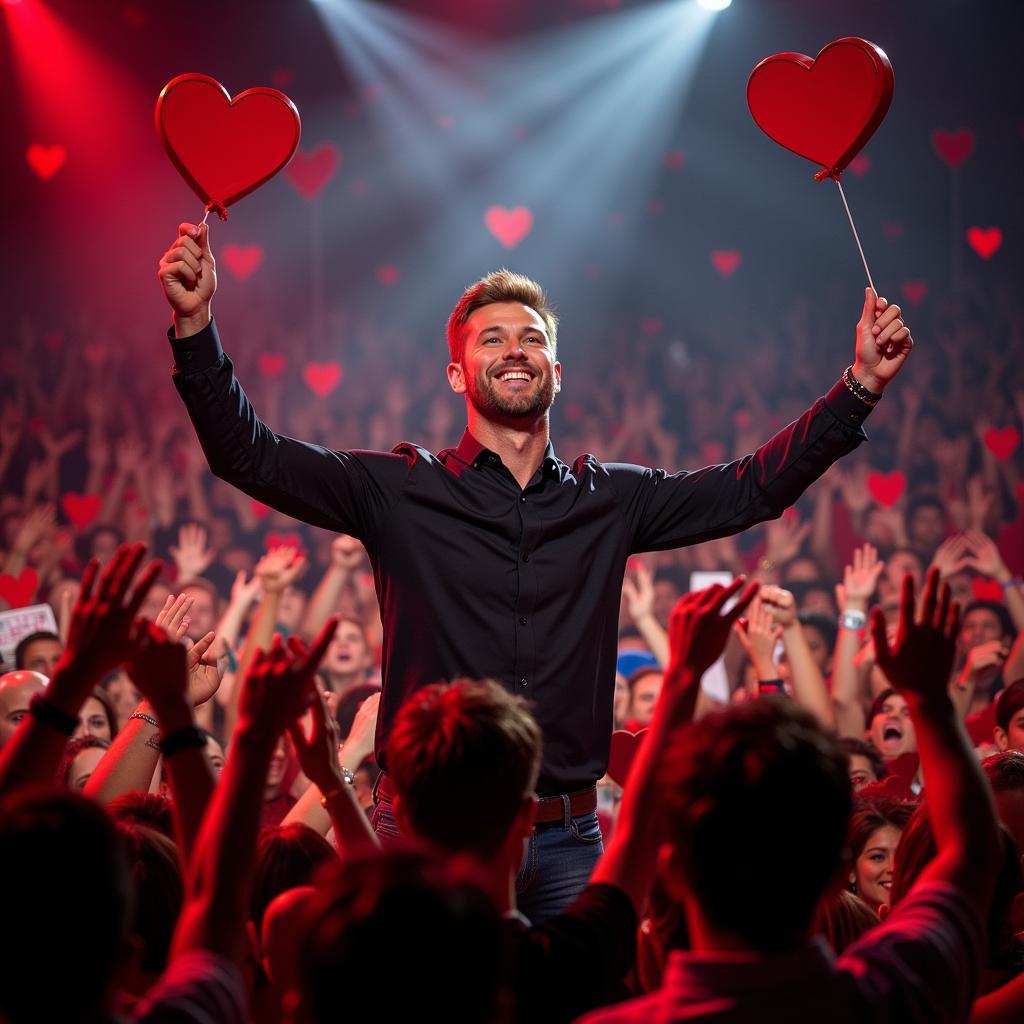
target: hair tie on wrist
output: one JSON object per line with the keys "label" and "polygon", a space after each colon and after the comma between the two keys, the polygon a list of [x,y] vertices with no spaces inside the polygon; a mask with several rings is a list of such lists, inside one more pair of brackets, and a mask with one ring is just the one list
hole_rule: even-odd
{"label": "hair tie on wrist", "polygon": [[78,717],[69,714],[54,705],[42,694],[36,694],[31,699],[29,705],[29,713],[38,721],[68,736],[72,735],[79,723]]}
{"label": "hair tie on wrist", "polygon": [[199,727],[193,725],[181,728],[161,738],[159,744],[161,754],[166,758],[170,757],[181,751],[191,749],[201,749],[205,747],[207,740],[205,732]]}

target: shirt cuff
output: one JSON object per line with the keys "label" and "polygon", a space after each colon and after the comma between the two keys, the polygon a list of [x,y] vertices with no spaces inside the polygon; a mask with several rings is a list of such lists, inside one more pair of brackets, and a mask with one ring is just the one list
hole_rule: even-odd
{"label": "shirt cuff", "polygon": [[175,371],[184,375],[190,375],[204,371],[219,363],[224,354],[214,319],[198,333],[185,338],[175,338],[173,326],[168,329],[167,336],[171,346],[175,361]]}
{"label": "shirt cuff", "polygon": [[825,405],[842,424],[855,428],[860,428],[873,407],[855,396],[841,378],[824,397]]}

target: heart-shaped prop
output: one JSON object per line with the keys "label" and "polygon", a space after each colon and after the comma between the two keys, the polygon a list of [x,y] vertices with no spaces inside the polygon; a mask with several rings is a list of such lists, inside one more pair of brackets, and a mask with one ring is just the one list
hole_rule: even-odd
{"label": "heart-shaped prop", "polygon": [[876,471],[871,472],[867,478],[867,486],[871,495],[878,504],[886,508],[894,506],[902,496],[906,488],[906,476],[898,470],[886,474]]}
{"label": "heart-shaped prop", "polygon": [[84,494],[69,492],[62,496],[61,501],[62,510],[77,531],[84,531],[91,525],[100,513],[102,505],[102,500],[100,496],[95,494]]}
{"label": "heart-shaped prop", "polygon": [[518,207],[510,209],[495,205],[488,208],[485,214],[485,225],[494,237],[506,248],[513,248],[529,233],[533,226],[533,215],[531,209],[524,207]]}
{"label": "heart-shaped prop", "polygon": [[830,42],[814,59],[799,53],[779,53],[763,59],[753,70],[747,84],[747,102],[755,122],[770,138],[789,150],[823,167],[818,176],[837,178],[881,124],[893,97],[894,81],[893,69],[885,53],[877,45],[857,37],[847,37]]}
{"label": "heart-shaped prop", "polygon": [[1004,461],[1012,455],[1020,443],[1020,433],[1014,426],[1008,426],[1004,428],[988,428],[983,435],[983,439],[985,446],[994,456],[999,461]]}
{"label": "heart-shaped prop", "polygon": [[639,748],[647,733],[646,729],[634,734],[626,730],[616,730],[612,733],[607,771],[607,775],[620,786],[624,787],[631,767]]}
{"label": "heart-shaped prop", "polygon": [[206,75],[191,73],[176,77],[163,88],[156,103],[155,120],[157,133],[172,162],[208,210],[213,208],[223,220],[227,218],[226,208],[260,186],[288,164],[298,145],[302,128],[298,111],[290,99],[278,90],[261,87],[249,89],[232,98],[219,82]]}
{"label": "heart-shaped prop", "polygon": [[0,574],[0,600],[4,601],[13,609],[27,606],[35,594],[38,584],[38,574],[33,567],[25,567],[17,577],[6,573]]}

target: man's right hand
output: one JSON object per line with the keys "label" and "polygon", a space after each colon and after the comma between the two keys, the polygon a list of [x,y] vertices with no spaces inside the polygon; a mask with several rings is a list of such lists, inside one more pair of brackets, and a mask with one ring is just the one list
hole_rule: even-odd
{"label": "man's right hand", "polygon": [[179,227],[179,236],[160,260],[158,274],[161,285],[174,314],[175,337],[186,337],[204,329],[211,320],[210,305],[216,289],[216,267],[209,244],[209,225],[182,223]]}

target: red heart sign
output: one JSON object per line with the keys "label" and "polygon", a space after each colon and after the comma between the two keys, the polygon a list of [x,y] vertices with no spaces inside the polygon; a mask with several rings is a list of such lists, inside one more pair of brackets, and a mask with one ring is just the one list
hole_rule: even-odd
{"label": "red heart sign", "polygon": [[329,142],[325,142],[310,152],[298,150],[287,167],[285,173],[289,180],[302,197],[308,200],[315,199],[334,176],[341,162],[341,154],[337,147]]}
{"label": "red heart sign", "polygon": [[967,231],[966,236],[968,243],[978,256],[985,260],[990,259],[1001,246],[1003,238],[1001,230],[997,227],[982,228],[977,226],[972,226]]}
{"label": "red heart sign", "polygon": [[633,761],[647,733],[646,729],[635,734],[626,730],[616,730],[612,733],[607,771],[607,775],[621,787],[625,786]]}
{"label": "red heart sign", "polygon": [[319,397],[325,397],[333,391],[342,380],[342,369],[339,363],[335,362],[320,363],[316,362],[309,362],[303,369],[302,373],[303,379],[309,389]]}
{"label": "red heart sign", "polygon": [[508,248],[515,247],[531,231],[533,224],[533,214],[527,207],[517,207],[510,210],[500,206],[490,206],[485,213],[485,225],[495,238],[504,246]]}
{"label": "red heart sign", "polygon": [[901,289],[904,298],[910,305],[918,305],[923,301],[927,294],[927,286],[925,282],[921,281],[907,281],[902,284]]}
{"label": "red heart sign", "polygon": [[892,507],[902,496],[906,487],[906,479],[903,473],[896,471],[886,474],[875,471],[868,475],[867,484],[869,491],[876,502],[884,507]]}
{"label": "red heart sign", "polygon": [[12,609],[27,606],[35,594],[38,586],[38,573],[33,567],[25,567],[17,577],[6,573],[0,575],[0,600],[6,601]]}
{"label": "red heart sign", "polygon": [[67,149],[62,145],[57,144],[48,146],[36,143],[28,147],[26,153],[26,159],[29,166],[40,179],[47,180],[57,173],[65,163],[67,155]]}
{"label": "red heart sign", "polygon": [[207,75],[189,73],[174,78],[162,90],[156,104],[155,119],[157,133],[172,162],[202,202],[226,220],[226,208],[266,182],[290,161],[299,143],[301,124],[297,109],[284,93],[264,87],[249,89],[233,98],[217,81]]}
{"label": "red heart sign", "polygon": [[264,254],[262,246],[256,243],[243,246],[234,243],[230,243],[223,248],[221,255],[221,260],[239,281],[245,281],[258,269],[262,262]]}
{"label": "red heart sign", "polygon": [[100,496],[91,494],[87,495],[71,492],[64,495],[61,499],[61,506],[64,513],[75,528],[80,531],[84,530],[89,527],[99,514],[102,502]]}
{"label": "red heart sign", "polygon": [[257,363],[258,369],[261,375],[266,379],[277,379],[285,369],[286,359],[284,355],[277,353],[263,353],[258,356]]}
{"label": "red heart sign", "polygon": [[1020,433],[1014,426],[1008,426],[1004,428],[990,428],[985,431],[983,437],[985,446],[995,457],[999,461],[1005,461],[1017,448],[1020,442]]}
{"label": "red heart sign", "polygon": [[891,64],[883,51],[873,43],[855,36],[831,41],[814,59],[798,53],[778,53],[762,60],[751,73],[747,87],[747,102],[754,120],[767,135],[782,146],[822,166],[828,175],[837,177],[863,147],[881,123],[893,96],[894,80]]}
{"label": "red heart sign", "polygon": [[721,275],[727,277],[732,275],[739,267],[742,261],[741,253],[737,250],[713,250],[710,257],[711,262],[715,270]]}
{"label": "red heart sign", "polygon": [[955,169],[962,165],[970,155],[973,149],[975,140],[972,132],[966,129],[961,129],[955,132],[937,130],[932,133],[932,145],[938,156],[950,167]]}

